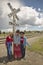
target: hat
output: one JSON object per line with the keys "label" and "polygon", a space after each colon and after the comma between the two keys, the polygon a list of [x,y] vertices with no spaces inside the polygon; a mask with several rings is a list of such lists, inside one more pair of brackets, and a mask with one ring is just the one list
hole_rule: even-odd
{"label": "hat", "polygon": [[20,33],[21,34],[25,34],[22,30]]}

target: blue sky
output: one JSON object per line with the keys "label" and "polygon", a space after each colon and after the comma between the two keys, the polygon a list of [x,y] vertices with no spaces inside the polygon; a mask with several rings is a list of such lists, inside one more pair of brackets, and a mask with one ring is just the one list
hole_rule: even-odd
{"label": "blue sky", "polygon": [[[18,20],[17,23],[19,22],[20,25],[21,25],[22,23],[23,27],[22,26],[18,27],[18,28],[23,30],[25,29],[26,31],[26,29],[29,30],[43,30],[43,0],[0,0],[0,30],[4,30],[12,28],[11,24],[10,26],[9,23],[10,20],[7,15],[11,12],[10,9],[7,4],[9,1],[12,5],[14,9],[15,6],[16,9],[19,8],[21,9],[20,13],[17,14],[19,18],[19,21]],[[3,6],[4,5],[6,6]],[[29,26],[26,26],[27,25]],[[24,26],[24,29],[23,28]]]}
{"label": "blue sky", "polygon": [[27,6],[31,6],[29,7],[34,6],[32,7],[38,9],[39,8],[43,9],[43,0],[21,0],[24,5]]}

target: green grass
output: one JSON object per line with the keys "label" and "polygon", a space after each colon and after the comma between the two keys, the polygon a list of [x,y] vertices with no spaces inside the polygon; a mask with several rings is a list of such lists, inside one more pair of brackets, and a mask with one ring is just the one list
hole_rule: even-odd
{"label": "green grass", "polygon": [[33,42],[31,48],[29,48],[29,50],[39,52],[43,52],[43,38],[41,38],[37,39],[34,43]]}
{"label": "green grass", "polygon": [[3,37],[7,35],[8,34],[0,34],[0,37]]}

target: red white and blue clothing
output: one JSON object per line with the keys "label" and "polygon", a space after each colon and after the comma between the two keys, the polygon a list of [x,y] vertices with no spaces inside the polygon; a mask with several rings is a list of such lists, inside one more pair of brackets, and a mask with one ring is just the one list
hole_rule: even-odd
{"label": "red white and blue clothing", "polygon": [[21,47],[22,58],[26,57],[25,56],[25,49],[27,42],[26,38],[24,37],[20,37],[20,41]]}
{"label": "red white and blue clothing", "polygon": [[14,38],[13,50],[15,60],[16,59],[20,59],[22,57],[21,50],[20,40],[20,36],[18,35],[19,36],[15,35]]}

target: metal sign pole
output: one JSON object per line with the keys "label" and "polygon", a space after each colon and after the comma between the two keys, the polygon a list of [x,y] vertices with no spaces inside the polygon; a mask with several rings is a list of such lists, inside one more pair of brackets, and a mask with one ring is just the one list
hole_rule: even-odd
{"label": "metal sign pole", "polygon": [[[13,25],[13,33],[15,36],[15,25]],[[16,24],[15,22],[14,15],[13,16],[13,23]]]}
{"label": "metal sign pole", "polygon": [[16,21],[16,19],[19,20],[18,16],[15,14],[18,13],[20,10],[20,8],[16,9],[14,7],[14,10],[9,2],[8,4],[9,8],[10,8],[12,13],[8,14],[9,17],[12,17],[13,15],[13,22],[9,22],[12,26],[13,24],[13,33],[15,36],[15,26],[17,26]]}

